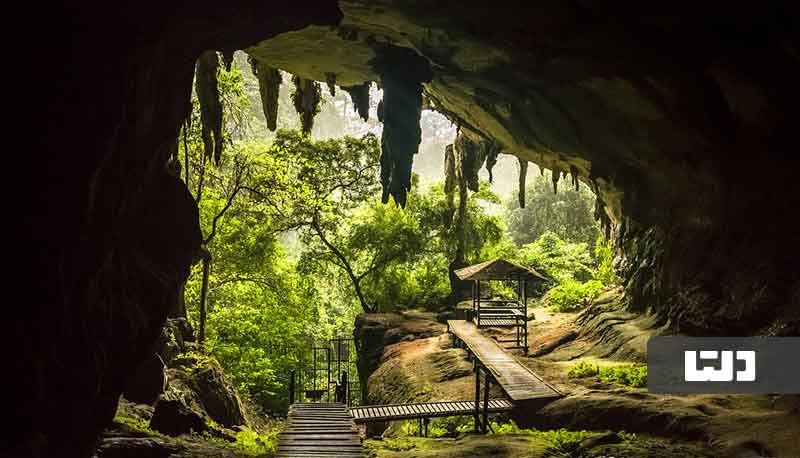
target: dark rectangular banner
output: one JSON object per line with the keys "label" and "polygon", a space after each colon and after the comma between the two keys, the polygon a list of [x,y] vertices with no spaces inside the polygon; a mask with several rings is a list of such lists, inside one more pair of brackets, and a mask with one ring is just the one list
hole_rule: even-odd
{"label": "dark rectangular banner", "polygon": [[649,391],[656,393],[687,393],[718,394],[749,393],[800,394],[800,337],[719,337],[707,338],[672,336],[650,338],[648,342],[648,363],[647,386]]}

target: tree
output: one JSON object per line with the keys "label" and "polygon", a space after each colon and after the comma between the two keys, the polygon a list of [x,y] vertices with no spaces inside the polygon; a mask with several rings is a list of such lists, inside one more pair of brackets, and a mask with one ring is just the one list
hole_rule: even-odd
{"label": "tree", "polygon": [[[392,286],[400,283],[392,281],[395,267],[412,262],[417,259],[426,242],[418,222],[411,213],[393,205],[385,205],[380,202],[379,196],[375,195],[354,211],[337,228],[331,228],[328,235],[329,241],[347,261],[353,272],[357,272],[355,280],[361,295],[372,311],[386,310],[400,294],[392,295]],[[319,263],[341,266],[341,259],[313,232],[311,237],[305,237],[306,250],[303,254],[302,263],[309,267],[316,265],[317,269],[308,269],[319,274],[326,270]],[[348,274],[348,282],[353,281]]]}
{"label": "tree", "polygon": [[593,217],[592,212],[595,196],[586,186],[578,190],[561,185],[555,194],[550,177],[538,176],[528,184],[526,191],[525,208],[520,208],[516,199],[507,203],[509,232],[515,243],[520,246],[533,242],[549,230],[565,240],[587,243],[591,248],[599,234],[599,228]]}
{"label": "tree", "polygon": [[[211,226],[206,231],[197,257],[202,264],[202,286],[200,292],[198,342],[204,345],[208,288],[212,257],[209,247],[215,237],[218,224],[242,190],[249,173],[245,156],[237,155],[230,165],[223,162],[225,158],[222,154],[223,147],[234,148],[234,139],[246,136],[249,124],[247,113],[249,102],[243,91],[243,80],[241,72],[236,67],[227,72],[219,65],[217,53],[210,51],[203,54],[197,66],[195,91],[192,95],[190,112],[182,127],[172,163],[176,174],[180,175],[179,155],[183,155],[184,180],[191,193],[193,183],[196,183],[193,196],[199,207],[203,202],[204,193],[212,181],[217,192],[224,194],[222,205],[210,219],[201,212],[201,227]],[[209,126],[209,118],[215,118],[212,122],[220,126]],[[186,316],[185,308],[175,314]],[[209,110],[209,103],[215,108]],[[214,147],[211,139],[212,130]]]}
{"label": "tree", "polygon": [[377,137],[369,134],[360,139],[350,137],[318,141],[298,132],[279,130],[267,154],[275,161],[285,165],[285,172],[280,183],[274,183],[272,187],[261,195],[272,211],[272,219],[284,230],[298,230],[307,244],[318,243],[316,253],[345,272],[364,311],[373,312],[376,306],[367,302],[362,290],[362,280],[386,260],[382,254],[375,254],[373,260],[376,265],[369,263],[358,272],[360,262],[348,255],[337,238],[337,233],[353,210],[378,193],[378,182],[380,149]]}

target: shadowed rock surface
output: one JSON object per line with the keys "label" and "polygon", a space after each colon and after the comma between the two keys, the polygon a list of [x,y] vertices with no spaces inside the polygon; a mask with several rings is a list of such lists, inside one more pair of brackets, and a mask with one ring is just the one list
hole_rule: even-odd
{"label": "shadowed rock surface", "polygon": [[[786,0],[744,8],[729,2],[659,6],[583,2],[488,2],[341,1],[311,0],[283,3],[243,0],[184,4],[144,1],[128,5],[94,3],[49,8],[45,17],[36,11],[37,33],[25,40],[30,49],[48,51],[30,63],[31,87],[51,88],[32,101],[11,93],[13,105],[37,107],[30,119],[44,118],[22,170],[34,170],[41,181],[29,192],[24,221],[30,238],[21,244],[32,295],[12,330],[18,374],[2,392],[14,394],[13,454],[88,456],[101,429],[109,423],[126,380],[147,355],[177,297],[200,245],[197,209],[183,185],[164,170],[187,108],[195,60],[206,50],[244,49],[273,67],[288,70],[303,78],[326,82],[330,73],[344,87],[381,79],[380,58],[405,54],[428,64],[432,78],[415,77],[429,103],[469,131],[498,143],[504,150],[556,172],[570,171],[599,194],[597,213],[617,242],[628,307],[636,311],[652,310],[676,330],[693,334],[798,335],[800,292],[797,264],[800,233],[795,224],[799,193],[793,116],[799,103],[798,42],[792,26],[798,6]],[[414,152],[404,147],[393,161],[401,190]],[[399,69],[410,59],[389,59]]]}

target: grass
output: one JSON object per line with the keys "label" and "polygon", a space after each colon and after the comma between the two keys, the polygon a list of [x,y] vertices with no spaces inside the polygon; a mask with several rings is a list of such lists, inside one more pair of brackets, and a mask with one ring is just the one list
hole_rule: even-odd
{"label": "grass", "polygon": [[521,434],[535,436],[540,439],[548,445],[547,451],[549,456],[557,456],[561,455],[572,456],[579,450],[581,442],[591,434],[586,431],[573,431],[562,428],[557,430],[549,430],[543,431],[535,429],[523,429],[518,427],[512,420],[506,423],[501,423],[491,422],[493,433],[498,435],[509,434]]}
{"label": "grass", "polygon": [[[428,438],[456,437],[459,434],[469,432],[474,429],[473,421],[472,417],[446,417],[431,419],[428,426]],[[417,436],[419,432],[419,425],[417,420],[409,420],[402,423],[399,431],[401,436]]]}
{"label": "grass", "polygon": [[647,382],[647,367],[643,365],[633,365],[610,367],[602,367],[582,361],[570,368],[567,374],[568,378],[584,378],[597,376],[602,382],[638,388],[646,386]]}
{"label": "grass", "polygon": [[164,435],[161,433],[150,428],[149,421],[139,418],[122,415],[116,415],[113,420],[116,423],[129,431],[150,437],[155,437],[163,439],[169,439],[169,437]]}
{"label": "grass", "polygon": [[255,432],[249,429],[244,429],[236,434],[236,440],[231,446],[240,451],[250,454],[258,454],[256,455],[268,454],[272,455],[276,452],[278,440],[279,428],[274,428],[262,433]]}
{"label": "grass", "polygon": [[201,435],[193,434],[196,439],[212,443],[219,447],[229,448],[250,455],[272,455],[276,452],[280,428],[273,428],[260,433],[247,428],[236,433],[234,442],[214,435],[207,431]]}

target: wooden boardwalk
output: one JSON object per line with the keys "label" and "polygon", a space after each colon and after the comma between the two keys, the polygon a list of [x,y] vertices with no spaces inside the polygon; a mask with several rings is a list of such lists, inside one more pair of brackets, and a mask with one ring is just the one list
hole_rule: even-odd
{"label": "wooden boardwalk", "polygon": [[276,458],[354,458],[363,456],[363,450],[360,437],[352,418],[345,405],[340,403],[296,403],[291,406],[284,431],[280,434]]}
{"label": "wooden boardwalk", "polygon": [[515,404],[527,401],[536,400],[545,402],[561,397],[561,394],[513,357],[494,340],[482,334],[474,323],[463,320],[448,320],[448,326],[449,332],[466,345],[467,349],[471,352],[490,373],[506,394]]}
{"label": "wooden boardwalk", "polygon": [[[475,401],[448,401],[435,403],[418,403],[398,405],[383,405],[354,407],[349,410],[356,423],[362,423],[411,419],[457,416],[472,416],[475,412]],[[514,408],[510,400],[503,399],[488,400],[488,413],[496,413],[510,411]]]}

